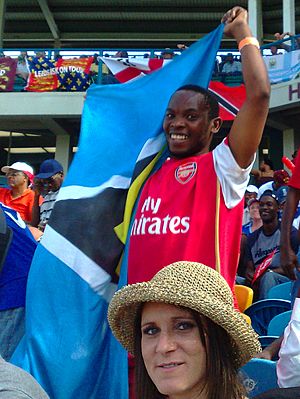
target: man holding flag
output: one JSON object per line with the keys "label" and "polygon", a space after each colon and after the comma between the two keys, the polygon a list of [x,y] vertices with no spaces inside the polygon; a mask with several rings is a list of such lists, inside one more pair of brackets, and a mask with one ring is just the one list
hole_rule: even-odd
{"label": "man holding flag", "polygon": [[188,85],[179,88],[170,99],[165,115],[163,125],[170,157],[162,165],[146,182],[141,192],[130,231],[128,270],[128,282],[133,283],[151,279],[162,266],[184,259],[200,262],[218,270],[233,289],[240,248],[237,244],[240,240],[243,205],[243,199],[255,153],[260,141],[268,111],[269,93],[269,83],[257,40],[252,37],[247,21],[247,12],[238,6],[226,13],[222,20],[225,24],[225,33],[236,38],[241,54],[247,97],[234,122],[227,138],[210,153],[209,148],[214,134],[218,132],[221,126],[217,101],[207,90],[196,86]]}
{"label": "man holding flag", "polygon": [[[179,91],[172,97],[167,115],[165,111],[171,95],[182,86],[191,85],[208,86],[224,27],[222,23],[217,29],[195,44],[162,69],[135,81],[120,85],[94,85],[88,90],[83,112],[79,147],[57,199],[53,212],[33,261],[28,282],[26,304],[26,334],[13,359],[14,363],[31,372],[52,399],[102,399],[113,398],[128,399],[128,377],[127,354],[114,339],[108,327],[106,317],[108,304],[116,286],[116,268],[123,252],[119,286],[127,284],[128,244],[127,233],[134,230],[132,213],[136,199],[144,182],[153,170],[164,164],[166,158],[165,141],[162,125],[164,118],[170,150],[175,154],[169,162],[185,163],[182,157],[190,156],[204,159],[209,168],[204,174],[214,173],[215,192],[226,215],[235,214],[237,227],[239,216],[235,209],[227,209],[224,198],[230,197],[232,186],[222,185],[219,193],[213,158],[208,149],[212,135],[220,128],[220,120],[211,107],[206,95],[189,88]],[[230,172],[242,187],[246,188],[248,172],[260,139],[268,110],[269,84],[256,40],[251,37],[246,11],[237,6],[224,16],[225,32],[235,37],[241,49],[247,98],[232,127],[229,138],[221,145],[223,158],[230,157],[230,164],[234,166]],[[165,215],[160,226],[163,235],[164,228],[183,234],[189,222],[184,215]],[[196,179],[189,165],[178,170],[177,178],[187,184]],[[220,242],[221,253],[230,252],[233,241],[228,233]],[[150,198],[143,208],[161,212],[158,194],[155,201]],[[230,223],[222,226],[223,214],[216,221],[222,230],[232,231]],[[152,221],[151,231],[158,231],[158,218]],[[208,210],[202,217],[210,219],[208,224],[214,224]],[[240,195],[231,193],[235,203],[240,203]],[[176,130],[171,130],[172,118],[175,114]],[[192,151],[186,151],[186,144],[190,143],[193,137]],[[189,130],[184,131],[180,119],[185,119],[184,126],[189,125]],[[198,235],[198,241],[207,241],[207,237]],[[199,128],[201,144],[195,136]],[[169,252],[169,242],[164,251]],[[236,236],[235,244],[240,241]],[[149,181],[157,175],[155,172]]]}
{"label": "man holding flag", "polygon": [[232,126],[228,137],[210,153],[209,149],[213,135],[219,131],[222,122],[219,116],[219,109],[217,101],[206,89],[191,85],[182,86],[171,97],[165,115],[163,125],[170,157],[147,180],[142,189],[130,229],[128,264],[128,284],[150,280],[162,267],[176,261],[186,260],[204,263],[220,272],[233,290],[239,257],[241,231],[243,208],[243,199],[252,167],[255,153],[261,139],[268,111],[269,95],[270,89],[266,71],[257,40],[252,37],[247,21],[247,11],[239,7],[235,7],[227,12],[223,18],[225,25],[224,33],[236,38],[241,53],[244,80],[246,88],[246,99]]}

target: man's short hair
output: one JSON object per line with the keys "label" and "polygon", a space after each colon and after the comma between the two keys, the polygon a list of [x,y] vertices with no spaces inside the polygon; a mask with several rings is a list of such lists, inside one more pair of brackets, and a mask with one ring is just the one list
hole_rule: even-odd
{"label": "man's short hair", "polygon": [[188,85],[181,86],[181,87],[176,90],[176,92],[183,90],[193,91],[197,93],[199,93],[203,95],[205,104],[208,108],[209,110],[208,114],[209,118],[209,120],[211,120],[219,116],[219,105],[216,96],[207,89],[204,88],[197,85],[188,84]]}

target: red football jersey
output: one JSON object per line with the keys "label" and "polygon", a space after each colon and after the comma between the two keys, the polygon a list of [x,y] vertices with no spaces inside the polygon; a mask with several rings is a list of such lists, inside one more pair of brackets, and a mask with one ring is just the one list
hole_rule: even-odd
{"label": "red football jersey", "polygon": [[[243,205],[243,201],[235,199],[236,205],[229,209],[225,204],[223,193],[215,168],[213,153],[181,159],[168,159],[157,172],[152,175],[145,184],[141,194],[130,233],[130,240],[128,270],[128,284],[149,280],[163,267],[176,261],[187,260],[203,263],[219,271],[227,281],[231,288],[234,284],[239,256]],[[233,171],[232,161],[228,161],[227,177]],[[225,147],[225,163],[228,150],[228,144],[222,143],[220,148]],[[244,183],[245,188],[247,184],[247,177]]]}

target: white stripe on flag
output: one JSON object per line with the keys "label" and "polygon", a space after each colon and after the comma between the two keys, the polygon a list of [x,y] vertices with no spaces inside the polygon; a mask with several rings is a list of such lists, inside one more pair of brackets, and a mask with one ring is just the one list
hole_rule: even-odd
{"label": "white stripe on flag", "polygon": [[136,59],[122,58],[114,58],[100,57],[102,61],[106,64],[113,74],[116,74],[129,67],[131,67],[144,71],[150,71],[148,59],[142,59],[137,61]]}
{"label": "white stripe on flag", "polygon": [[123,177],[125,176],[116,175],[111,177],[108,181],[99,186],[93,187],[88,187],[76,185],[72,185],[61,188],[56,201],[62,200],[75,199],[89,198],[93,197],[97,195],[103,191],[108,188],[125,189],[129,187],[132,178]]}
{"label": "white stripe on flag", "polygon": [[75,246],[64,237],[58,233],[48,224],[46,227],[47,234],[45,234],[41,242],[41,243],[49,252],[55,256],[68,267],[81,277],[85,281],[89,284],[91,288],[108,302],[110,301],[117,287],[115,284],[111,283],[111,276]]}
{"label": "white stripe on flag", "polygon": [[[117,58],[99,57],[106,65],[114,75],[119,76],[117,75],[133,68],[140,71],[139,78],[146,75],[142,72],[148,73],[152,72],[158,68],[159,69],[165,66],[174,60],[163,60],[160,66],[156,66],[153,70],[153,64],[151,69],[148,63],[152,60],[148,58],[147,59],[125,58]],[[137,79],[136,78],[127,78],[131,80]]]}
{"label": "white stripe on flag", "polygon": [[138,157],[137,162],[147,157],[155,154],[158,153],[166,142],[164,133],[162,133],[156,137],[147,140],[140,153]]}
{"label": "white stripe on flag", "polygon": [[[209,86],[209,91],[216,95],[216,96],[221,98],[225,103],[227,103],[236,110],[237,113],[239,110],[239,108],[235,105],[227,98],[226,98],[220,94],[221,93],[216,90],[215,90],[210,87]],[[237,115],[229,109],[225,107],[222,103],[219,103],[219,106],[222,107],[228,112],[235,116]]]}

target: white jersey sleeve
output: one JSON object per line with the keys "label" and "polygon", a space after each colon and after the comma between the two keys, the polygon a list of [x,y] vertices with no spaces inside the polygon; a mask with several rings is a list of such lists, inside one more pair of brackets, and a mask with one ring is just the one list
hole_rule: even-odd
{"label": "white jersey sleeve", "polygon": [[243,199],[249,180],[251,171],[255,158],[251,164],[245,169],[241,168],[237,163],[231,151],[226,138],[213,150],[213,158],[215,170],[221,186],[226,207],[230,209],[234,207]]}
{"label": "white jersey sleeve", "polygon": [[284,388],[300,386],[300,298],[296,298],[294,305],[292,314],[291,319],[288,325],[285,330],[283,339],[279,353],[279,359],[277,363],[277,369],[278,383],[279,387]]}

